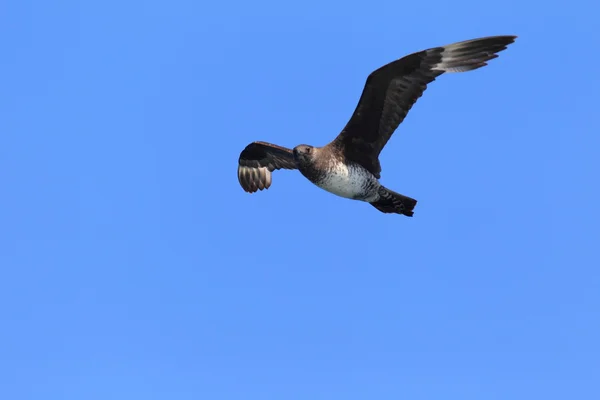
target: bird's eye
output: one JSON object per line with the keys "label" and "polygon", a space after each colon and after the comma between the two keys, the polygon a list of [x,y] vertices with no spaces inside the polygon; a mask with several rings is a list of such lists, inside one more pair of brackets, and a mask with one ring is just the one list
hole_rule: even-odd
{"label": "bird's eye", "polygon": [[310,153],[312,149],[309,147],[306,148],[306,153],[309,154]]}

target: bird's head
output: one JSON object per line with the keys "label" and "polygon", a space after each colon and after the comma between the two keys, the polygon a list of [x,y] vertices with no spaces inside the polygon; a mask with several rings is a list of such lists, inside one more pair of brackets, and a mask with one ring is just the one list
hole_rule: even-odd
{"label": "bird's head", "polygon": [[305,161],[312,160],[315,154],[317,149],[313,146],[307,145],[302,144],[295,147],[294,146],[293,152],[294,158],[298,161]]}

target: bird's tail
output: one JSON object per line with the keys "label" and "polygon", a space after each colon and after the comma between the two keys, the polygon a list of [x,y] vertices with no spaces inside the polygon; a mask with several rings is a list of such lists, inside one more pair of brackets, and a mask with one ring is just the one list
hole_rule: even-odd
{"label": "bird's tail", "polygon": [[417,200],[411,198],[395,192],[381,186],[379,189],[379,200],[369,203],[383,213],[396,213],[411,217],[413,216],[413,210],[417,203]]}

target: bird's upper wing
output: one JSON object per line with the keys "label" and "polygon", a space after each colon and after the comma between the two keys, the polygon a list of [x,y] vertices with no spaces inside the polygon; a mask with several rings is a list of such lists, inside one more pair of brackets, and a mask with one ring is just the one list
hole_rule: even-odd
{"label": "bird's upper wing", "polygon": [[463,72],[477,69],[486,65],[488,61],[497,57],[497,53],[503,50],[516,39],[516,36],[493,36],[460,42],[441,47],[432,48],[411,54],[390,63],[372,72],[368,77],[354,113],[341,133],[328,145],[342,147],[347,158],[360,164],[379,178],[381,169],[378,157],[381,151],[414,104],[422,95],[428,84],[445,72]]}
{"label": "bird's upper wing", "polygon": [[249,144],[240,154],[238,165],[238,175],[239,183],[246,192],[252,193],[258,190],[268,189],[271,185],[272,180],[271,176],[273,171],[277,169],[297,169],[291,149],[264,142],[257,141]]}

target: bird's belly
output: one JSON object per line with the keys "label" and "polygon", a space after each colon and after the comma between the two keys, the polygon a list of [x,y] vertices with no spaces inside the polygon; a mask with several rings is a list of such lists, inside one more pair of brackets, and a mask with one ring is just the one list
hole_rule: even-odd
{"label": "bird's belly", "polygon": [[364,200],[368,201],[373,196],[377,183],[375,177],[369,177],[366,173],[355,168],[349,167],[345,165],[341,165],[336,168],[329,171],[319,182],[315,182],[317,186],[329,192],[341,197],[358,200]]}

